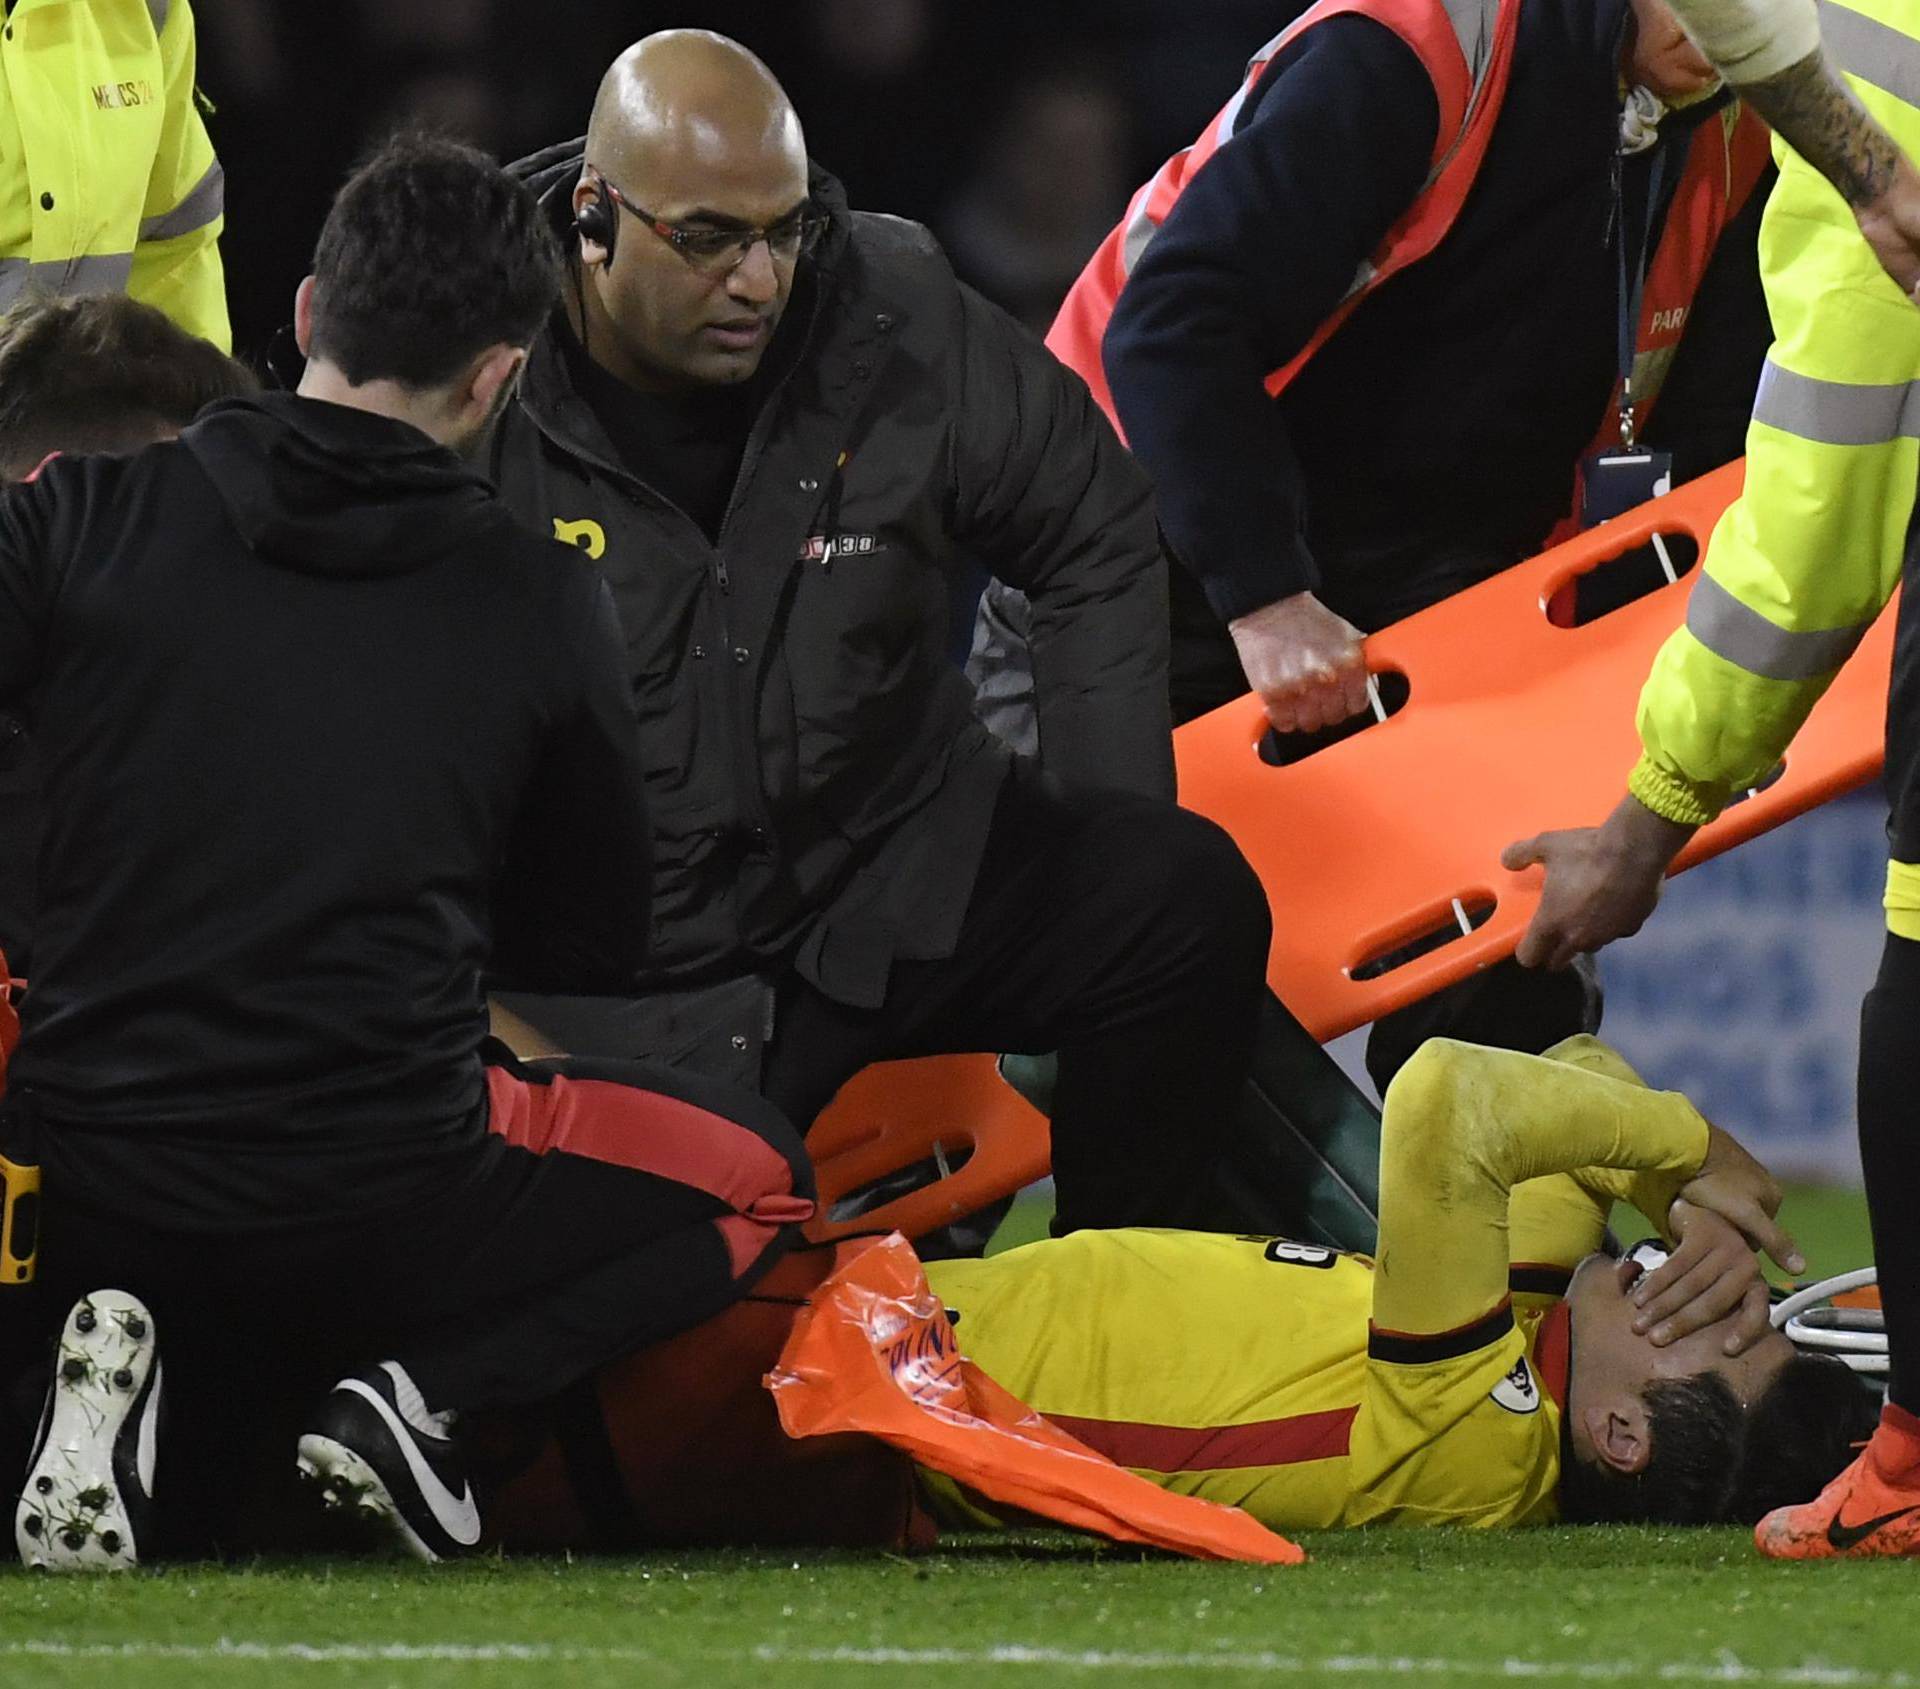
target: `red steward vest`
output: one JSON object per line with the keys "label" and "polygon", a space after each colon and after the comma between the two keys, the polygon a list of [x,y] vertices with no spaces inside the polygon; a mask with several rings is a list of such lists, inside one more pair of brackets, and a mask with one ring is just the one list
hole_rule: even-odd
{"label": "red steward vest", "polygon": [[[1432,253],[1450,230],[1472,189],[1504,101],[1522,0],[1458,0],[1451,10],[1437,0],[1321,0],[1253,56],[1241,87],[1194,145],[1175,155],[1135,194],[1125,217],[1096,251],[1065,300],[1046,340],[1052,352],[1085,379],[1098,403],[1124,437],[1101,363],[1101,343],[1120,289],[1189,181],[1228,139],[1247,99],[1281,51],[1306,29],[1341,13],[1359,13],[1387,27],[1417,55],[1433,82],[1440,116],[1428,176],[1420,192],[1356,274],[1344,298],[1294,358],[1265,377],[1268,393],[1278,395],[1370,292],[1394,274]],[[1758,119],[1737,106],[1701,126],[1691,146],[1645,286],[1635,361],[1636,414],[1643,428],[1720,234],[1750,193],[1767,162],[1768,133]],[[1596,444],[1617,443],[1617,392],[1600,426]]]}

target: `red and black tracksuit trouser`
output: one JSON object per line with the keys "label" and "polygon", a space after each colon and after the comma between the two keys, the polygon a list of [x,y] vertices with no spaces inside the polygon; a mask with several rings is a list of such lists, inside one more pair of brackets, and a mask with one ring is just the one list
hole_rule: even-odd
{"label": "red and black tracksuit trouser", "polygon": [[[90,1181],[59,1179],[80,1135],[72,1134],[49,1156],[38,1322],[49,1331],[78,1294],[110,1285],[141,1295],[153,1312],[169,1410],[156,1486],[166,1549],[257,1546],[259,1522],[303,1515],[282,1505],[304,1417],[341,1375],[391,1359],[405,1365],[433,1410],[502,1408],[550,1400],[610,1359],[691,1327],[730,1305],[794,1242],[813,1205],[812,1175],[798,1136],[768,1102],[730,1086],[638,1063],[577,1059],[521,1066],[501,1053],[488,1063],[486,1101],[474,1120],[421,1168],[404,1200],[324,1219],[289,1213],[225,1231],[167,1229],[143,1218],[137,1189],[107,1207]],[[49,1148],[58,1125],[40,1127]]]}

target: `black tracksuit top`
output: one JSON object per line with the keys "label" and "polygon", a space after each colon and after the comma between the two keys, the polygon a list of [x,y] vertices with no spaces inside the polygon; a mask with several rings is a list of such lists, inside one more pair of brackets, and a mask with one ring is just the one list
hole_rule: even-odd
{"label": "black tracksuit top", "polygon": [[492,953],[521,980],[609,990],[629,982],[643,957],[647,903],[645,818],[624,666],[607,589],[578,555],[515,524],[482,478],[414,428],[358,410],[280,394],[211,406],[179,439],[127,458],[63,458],[0,498],[0,702],[27,701],[44,772],[47,811],[34,969],[10,1096],[30,1103],[52,1138],[204,1148],[232,1172],[230,1187],[188,1194],[203,1208],[362,1198],[332,1180],[388,1169],[478,1127],[483,969]]}

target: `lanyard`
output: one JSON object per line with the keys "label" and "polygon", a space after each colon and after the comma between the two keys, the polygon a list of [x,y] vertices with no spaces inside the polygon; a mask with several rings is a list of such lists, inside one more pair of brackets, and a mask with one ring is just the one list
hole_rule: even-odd
{"label": "lanyard", "polygon": [[[1669,149],[1664,141],[1656,141],[1637,241],[1629,241],[1626,223],[1622,157],[1616,153],[1613,174],[1618,260],[1618,296],[1619,428],[1622,447],[1630,451],[1636,447],[1636,404],[1633,382],[1637,336],[1646,279],[1652,256],[1653,229],[1669,160]],[[1628,253],[1630,243],[1635,251],[1630,269]]]}

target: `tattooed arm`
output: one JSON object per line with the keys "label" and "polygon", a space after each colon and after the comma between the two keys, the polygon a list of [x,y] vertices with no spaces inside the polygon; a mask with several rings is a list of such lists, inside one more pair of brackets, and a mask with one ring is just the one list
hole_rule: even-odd
{"label": "tattooed arm", "polygon": [[1822,54],[1814,0],[1671,0],[1673,11],[1701,51],[1766,122],[1841,193],[1882,265],[1909,296],[1920,282],[1920,177],[1890,137],[1862,106],[1836,68]]}
{"label": "tattooed arm", "polygon": [[1864,236],[1893,279],[1912,296],[1920,282],[1920,176],[1893,140],[1866,110],[1818,49],[1787,69],[1759,81],[1737,85],[1739,93],[1779,135],[1827,178],[1854,212]]}

